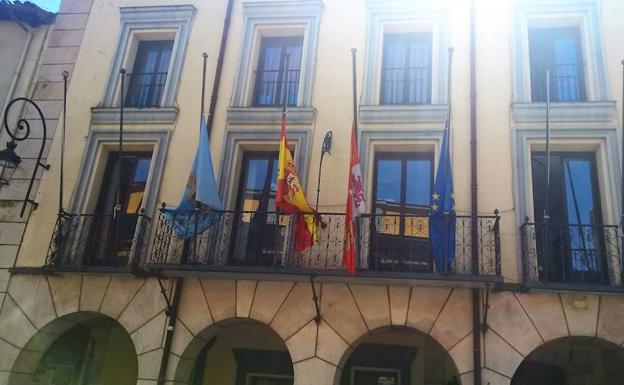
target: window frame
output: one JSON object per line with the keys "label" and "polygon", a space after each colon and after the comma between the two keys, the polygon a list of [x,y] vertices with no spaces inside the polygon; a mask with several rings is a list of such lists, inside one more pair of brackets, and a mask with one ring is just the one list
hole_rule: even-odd
{"label": "window frame", "polygon": [[[581,31],[579,27],[573,26],[567,27],[528,27],[529,41],[529,70],[531,74],[531,101],[535,103],[542,103],[546,102],[546,95],[537,95],[538,91],[535,86],[538,82],[545,90],[545,79],[538,79],[534,74],[534,61],[538,60],[532,52],[532,43],[535,38],[531,36],[534,30],[549,30],[550,37],[548,41],[547,54],[537,56],[546,57],[545,69],[550,71],[550,94],[552,102],[583,102],[587,101],[587,87],[585,79],[585,55],[581,38]],[[562,100],[557,90],[557,75],[556,64],[554,58],[554,43],[556,39],[566,36],[573,39],[575,43],[577,72],[576,73],[579,85],[578,96],[577,100]]]}
{"label": "window frame", "polygon": [[[171,66],[171,61],[173,54],[173,47],[175,44],[175,39],[149,40],[144,39],[137,42],[136,52],[134,56],[134,62],[132,66],[132,71],[128,75],[128,85],[125,91],[124,100],[124,106],[131,108],[158,108],[162,106],[163,98],[165,89],[167,86],[167,80]],[[158,86],[150,82],[147,100],[151,101],[157,98],[157,102],[153,104],[149,102],[144,104],[136,103],[137,104],[131,103],[131,95],[135,93],[138,100],[140,93],[133,90],[133,86],[135,83],[134,76],[139,75],[162,75],[162,72],[154,72],[150,73],[146,72],[141,72],[137,73],[137,66],[140,61],[141,47],[150,43],[159,43],[157,54],[158,58],[157,61],[160,67],[165,44],[166,43],[171,43],[171,52],[168,65],[167,66],[167,72],[163,72],[166,76],[165,81],[161,86],[160,97],[156,98],[154,96],[154,88]]]}
{"label": "window frame", "polygon": [[579,39],[583,55],[586,102],[597,101],[607,101],[611,99],[608,79],[608,75],[602,30],[602,26],[598,0],[589,0],[581,2],[571,2],[567,0],[555,0],[541,3],[522,0],[515,3],[512,12],[513,19],[512,42],[512,103],[531,103],[531,80],[529,56],[529,28],[542,26],[557,27],[579,27],[580,35]]}
{"label": "window frame", "polygon": [[297,101],[296,107],[311,107],[312,91],[315,72],[318,40],[321,16],[324,6],[322,0],[302,0],[294,2],[287,0],[277,0],[269,2],[260,2],[245,0],[243,4],[244,23],[239,61],[230,107],[253,107],[253,91],[255,84],[253,77],[253,72],[257,65],[260,41],[263,36],[276,36],[299,35],[303,36],[303,42]]}
{"label": "window frame", "polygon": [[[406,198],[407,190],[406,186],[407,170],[407,162],[410,160],[429,160],[431,163],[431,171],[430,192],[433,191],[436,164],[435,163],[435,154],[431,151],[416,151],[412,152],[398,151],[378,151],[374,153],[373,166],[373,185],[372,187],[371,212],[376,214],[377,204],[377,190],[378,164],[380,160],[401,160],[401,193],[399,215],[404,215],[408,214],[406,211]],[[422,208],[428,210],[429,202]]]}
{"label": "window frame", "polygon": [[188,44],[191,26],[197,9],[191,5],[168,5],[159,6],[120,7],[120,14],[121,30],[114,56],[106,87],[102,99],[102,107],[118,107],[120,103],[119,92],[120,85],[119,74],[122,68],[128,70],[133,67],[138,43],[143,40],[154,40],[173,39],[174,41],[167,78],[164,88],[160,107],[174,107],[180,80],[182,67]]}
{"label": "window frame", "polygon": [[[92,129],[89,134],[75,183],[69,207],[70,212],[79,213],[87,213],[94,212],[104,173],[107,159],[110,152],[118,150],[118,129]],[[162,180],[166,155],[170,139],[170,129],[130,129],[124,131],[124,152],[141,151],[147,150],[153,152],[148,173],[142,207],[150,218],[156,211],[158,204],[158,194]]]}
{"label": "window frame", "polygon": [[[293,70],[289,68],[286,69],[286,82],[284,80],[285,48],[293,43],[300,43],[303,56],[303,46],[304,36],[292,35],[286,36],[261,36],[259,44],[258,57],[254,72],[253,91],[251,97],[251,103],[253,107],[278,107],[283,106],[283,101],[281,95],[283,95],[283,88],[286,83],[286,96],[288,99],[288,72]],[[278,80],[278,85],[279,91],[277,94],[279,99],[269,104],[260,104],[257,99],[260,80],[257,74],[261,71],[268,71],[264,69],[265,63],[265,57],[264,53],[268,43],[269,39],[274,40],[279,39],[280,55],[279,68],[275,71],[279,71]],[[295,103],[287,103],[291,107],[297,106],[299,95],[302,61],[303,57],[299,59],[299,68],[295,70],[299,72],[297,78],[297,91],[295,94]]]}
{"label": "window frame", "polygon": [[[432,100],[432,81],[433,67],[432,63],[433,47],[433,32],[389,32],[385,31],[383,38],[380,82],[379,93],[380,91],[379,102],[380,105],[406,105],[431,104]],[[404,100],[409,98],[409,81],[404,81],[403,100],[400,102],[389,102],[385,100],[385,94],[386,70],[387,72],[386,63],[387,43],[389,35],[393,35],[393,39],[402,40],[404,44],[408,45],[406,57],[409,58],[411,49],[407,43],[412,39],[425,41],[429,45],[430,53],[428,65],[426,90],[427,94],[426,101],[422,102],[411,102]],[[402,69],[405,75],[409,73],[410,68],[405,62]]]}

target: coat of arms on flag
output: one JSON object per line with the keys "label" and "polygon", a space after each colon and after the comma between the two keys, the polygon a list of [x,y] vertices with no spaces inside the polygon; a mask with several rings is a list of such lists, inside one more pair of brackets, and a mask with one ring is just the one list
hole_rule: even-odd
{"label": "coat of arms on flag", "polygon": [[318,237],[318,226],[320,219],[318,215],[309,205],[306,198],[290,151],[288,148],[285,132],[286,128],[286,112],[284,111],[282,116],[280,145],[278,161],[278,174],[276,204],[278,210],[285,214],[296,214],[295,237],[295,242],[294,249],[295,253],[300,253],[314,245],[317,241]]}
{"label": "coat of arms on flag", "polygon": [[355,260],[356,252],[355,247],[356,221],[356,217],[364,213],[366,203],[362,179],[356,133],[356,126],[354,122],[352,129],[351,140],[351,149],[348,186],[348,193],[346,209],[345,228],[345,240],[343,254],[343,261],[349,272],[354,273],[356,267]]}

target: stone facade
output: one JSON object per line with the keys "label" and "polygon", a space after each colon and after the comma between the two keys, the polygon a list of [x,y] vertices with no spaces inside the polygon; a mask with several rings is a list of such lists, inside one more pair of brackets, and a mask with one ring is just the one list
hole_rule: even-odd
{"label": "stone facade", "polygon": [[[617,218],[619,169],[617,135],[621,105],[613,100],[619,92],[623,7],[618,0],[553,0],[538,8],[529,0],[477,2],[477,77],[479,140],[478,164],[480,213],[500,212],[501,270],[499,280],[458,280],[446,275],[434,280],[387,271],[380,277],[304,271],[290,274],[239,269],[160,269],[149,265],[154,246],[159,202],[179,202],[197,147],[202,51],[209,54],[206,89],[212,89],[227,1],[64,0],[39,62],[33,97],[45,112],[51,139],[44,156],[53,167],[36,179],[38,208],[19,220],[17,207],[32,163],[29,158],[10,187],[0,190],[0,385],[39,384],[39,363],[57,339],[74,326],[102,318],[122,328],[131,340],[136,355],[136,385],[191,384],[198,361],[206,360],[205,349],[230,327],[250,324],[269,335],[247,343],[258,349],[289,353],[295,385],[339,385],[352,353],[383,334],[410,331],[444,351],[461,385],[474,385],[474,332],[480,332],[482,385],[509,385],[523,362],[539,348],[572,337],[605,342],[621,355],[624,351],[624,299],[621,288],[525,287],[519,229],[532,208],[527,166],[530,149],[541,146],[541,105],[526,101],[526,83],[515,74],[526,64],[517,50],[523,46],[514,34],[534,12],[578,13],[593,33],[588,38],[595,51],[593,99],[574,105],[563,103],[553,106],[553,132],[558,148],[593,149],[600,155],[600,184],[605,223]],[[246,106],[251,61],[240,52],[253,52],[253,42],[263,33],[292,22],[317,41],[307,43],[310,72],[306,74],[305,104],[293,107],[288,129],[309,198],[315,191],[319,150],[326,130],[334,130],[334,147],[324,160],[320,209],[326,211],[344,211],[351,121],[351,47],[358,47],[359,88],[367,97],[360,110],[360,146],[367,196],[372,196],[375,151],[437,151],[446,115],[446,63],[436,62],[438,77],[432,104],[388,107],[377,102],[374,87],[376,56],[364,50],[380,50],[372,39],[387,22],[420,16],[435,24],[440,58],[449,46],[455,47],[452,89],[453,160],[458,213],[469,214],[469,1],[458,0],[411,2],[382,0],[283,0],[267,1],[235,0],[211,135],[211,153],[217,174],[219,193],[227,209],[234,209],[243,151],[277,149],[280,109]],[[143,207],[152,219],[149,245],[136,263],[141,268],[53,270],[46,259],[56,220],[60,149],[58,122],[61,115],[61,71],[71,72],[65,174],[65,209],[83,213],[92,209],[105,152],[114,150],[118,117],[116,67],[131,63],[123,52],[132,51],[132,39],[152,33],[150,40],[179,33],[175,64],[180,80],[167,96],[171,103],[161,108],[130,108],[126,124],[128,145],[133,149],[152,148],[155,158]],[[167,344],[170,299],[177,282],[182,282],[172,340]],[[480,326],[473,325],[473,288],[478,290]],[[168,347],[167,366],[159,380],[163,354]],[[24,153],[35,151],[38,141],[22,146]],[[145,31],[134,31],[142,22],[149,26]]]}
{"label": "stone facade", "polygon": [[[250,319],[266,325],[278,335],[287,348],[293,363],[295,384],[333,385],[338,383],[343,364],[364,337],[388,328],[407,327],[434,339],[447,350],[461,377],[461,384],[473,384],[471,304],[469,289],[443,289],[424,286],[408,286],[325,283],[318,284],[321,318],[318,324],[313,320],[316,314],[310,284],[305,282],[283,282],[256,280],[217,280],[209,279],[185,279],[167,374],[168,383],[188,383],[188,374],[198,355],[197,345],[205,344],[220,326],[234,319]],[[157,280],[112,276],[43,276],[19,275],[12,279],[0,318],[0,372],[3,383],[20,384],[19,378],[27,378],[38,355],[45,351],[54,338],[73,325],[97,314],[112,318],[121,324],[133,341],[137,354],[139,384],[156,384],[166,325],[165,304]],[[624,302],[619,296],[552,293],[492,293],[490,297],[487,324],[482,355],[484,383],[508,385],[521,361],[538,347],[561,338],[572,336],[598,338],[620,347],[624,340],[624,329],[620,326]],[[168,291],[172,282],[164,281],[164,286]]]}

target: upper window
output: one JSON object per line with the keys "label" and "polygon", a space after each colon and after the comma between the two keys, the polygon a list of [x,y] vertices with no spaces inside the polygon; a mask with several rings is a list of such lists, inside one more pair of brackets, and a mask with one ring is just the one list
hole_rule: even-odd
{"label": "upper window", "polygon": [[274,106],[283,105],[287,99],[289,107],[297,105],[297,99],[301,66],[301,62],[303,38],[299,36],[297,37],[266,37],[262,38],[260,53],[257,69],[255,72],[255,85],[253,102],[254,106]]}
{"label": "upper window", "polygon": [[425,104],[431,102],[432,42],[432,37],[430,33],[386,33],[384,37],[383,60],[381,78],[381,104]]}
{"label": "upper window", "polygon": [[546,73],[550,70],[550,95],[551,101],[564,102],[585,101],[586,97],[584,75],[584,67],[582,51],[580,40],[580,30],[576,27],[563,27],[559,28],[529,28],[530,71],[531,75],[531,94],[533,102],[546,102]]}
{"label": "upper window", "polygon": [[129,75],[124,97],[126,105],[130,107],[160,107],[167,108],[174,107],[183,63],[189,38],[191,25],[196,9],[191,5],[167,5],[163,6],[143,6],[121,7],[121,30],[107,85],[101,107],[115,107],[120,105],[120,70],[124,68]]}
{"label": "upper window", "polygon": [[159,107],[161,104],[163,93],[167,78],[173,47],[173,40],[159,40],[155,41],[139,41],[137,52],[132,72],[129,76],[129,85],[125,102],[126,106],[131,107]]}

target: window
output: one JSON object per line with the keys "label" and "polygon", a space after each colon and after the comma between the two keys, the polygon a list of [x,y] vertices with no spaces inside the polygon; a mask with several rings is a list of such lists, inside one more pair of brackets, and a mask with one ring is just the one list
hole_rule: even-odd
{"label": "window", "polygon": [[586,96],[584,76],[584,65],[580,37],[579,27],[562,27],[558,28],[529,28],[529,46],[531,81],[531,96],[533,102],[546,102],[546,70],[550,71],[550,93],[551,101],[558,102],[573,102],[586,100]]}
{"label": "window", "polygon": [[[129,73],[154,75],[137,75],[134,80],[135,94],[126,93],[125,98],[130,107],[161,107],[168,110],[174,107],[182,69],[196,8],[192,5],[178,5],[132,6],[119,8],[121,25],[118,40],[102,102],[102,108],[118,107],[120,102],[120,69],[124,69]],[[154,111],[147,111],[136,112],[140,120],[147,119],[153,122],[152,114],[162,114],[164,110]],[[128,91],[134,79],[129,78],[125,86]]]}
{"label": "window", "polygon": [[125,102],[126,106],[131,107],[160,107],[163,93],[167,78],[168,71],[172,53],[173,44],[173,40],[159,40],[157,41],[143,41],[139,42],[135,61],[132,73],[129,76],[129,85]]}
{"label": "window", "polygon": [[537,226],[537,244],[542,278],[549,281],[561,282],[565,281],[595,283],[606,279],[606,263],[603,256],[604,242],[601,230],[602,221],[599,186],[598,186],[595,154],[585,152],[551,153],[551,170],[549,198],[550,206],[550,225],[544,229],[546,155],[541,152],[533,152],[532,157],[533,189],[534,213]]}
{"label": "window", "polygon": [[[297,98],[301,65],[302,47],[303,37],[264,37],[262,39],[259,59],[257,69],[255,73],[254,106],[279,106],[283,105],[286,97],[289,106],[293,106],[297,105]],[[287,60],[287,69],[285,67]]]}
{"label": "window", "polygon": [[431,102],[432,38],[430,33],[386,33],[384,37],[383,58],[381,81],[381,104],[425,104]]}
{"label": "window", "polygon": [[244,154],[235,217],[236,226],[231,256],[229,263],[260,266],[272,265],[276,263],[278,254],[282,252],[282,245],[278,244],[283,237],[277,237],[277,232],[284,231],[285,223],[277,223],[275,200],[277,188],[278,160],[278,152],[248,152]]}
{"label": "window", "polygon": [[[89,265],[112,265],[119,266],[126,265],[134,242],[140,211],[143,206],[143,201],[150,168],[152,152],[138,152],[124,153],[121,168],[121,178],[119,178],[119,166],[118,152],[111,152],[108,156],[106,167],[102,181],[95,212],[87,224],[89,228],[89,234],[84,255],[85,262]],[[121,212],[114,213],[118,191],[120,195]],[[120,181],[121,188],[117,189]]]}
{"label": "window", "polygon": [[429,271],[432,267],[430,259],[428,233],[428,211],[433,183],[433,153],[382,153],[377,155],[375,161],[373,213],[374,213],[373,260],[376,269],[404,269]]}

